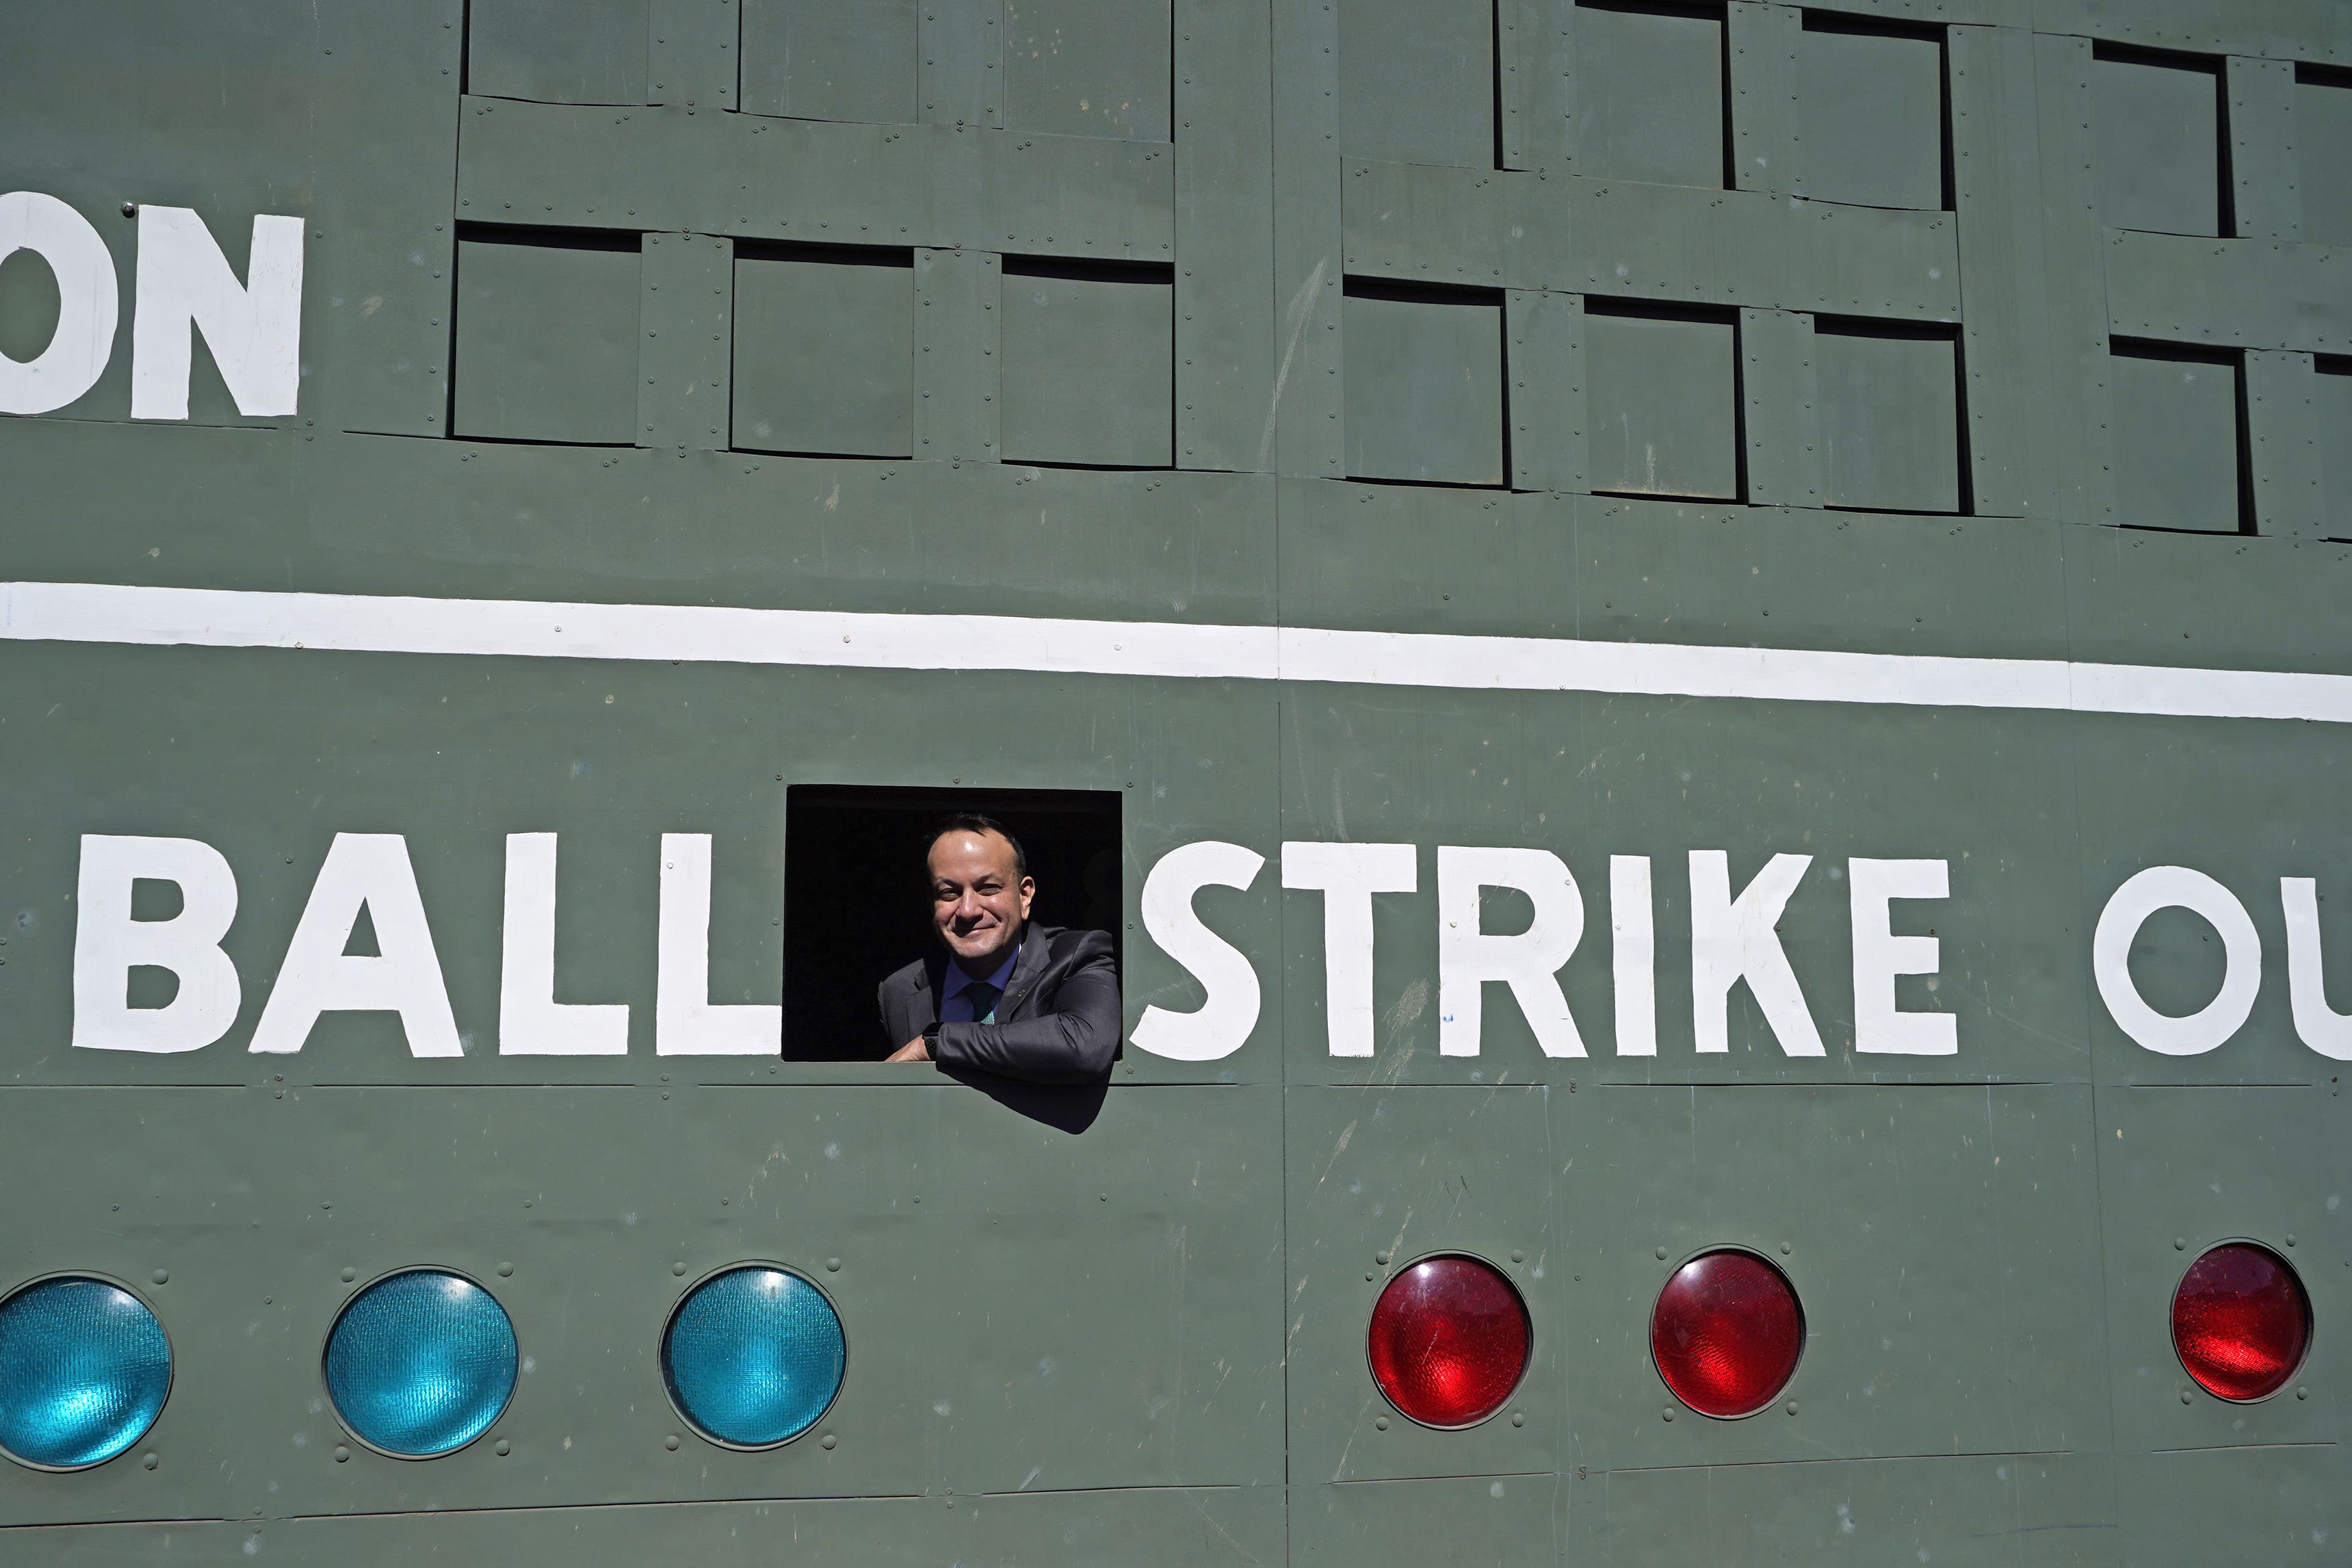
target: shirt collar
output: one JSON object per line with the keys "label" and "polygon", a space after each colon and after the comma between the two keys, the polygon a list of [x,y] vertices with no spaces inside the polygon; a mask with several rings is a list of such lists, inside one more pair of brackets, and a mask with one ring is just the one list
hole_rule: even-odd
{"label": "shirt collar", "polygon": [[950,958],[947,965],[948,975],[944,988],[944,997],[952,997],[960,994],[974,984],[986,984],[995,987],[1001,995],[1017,962],[1020,944],[1016,942],[995,971],[982,980],[971,976]]}

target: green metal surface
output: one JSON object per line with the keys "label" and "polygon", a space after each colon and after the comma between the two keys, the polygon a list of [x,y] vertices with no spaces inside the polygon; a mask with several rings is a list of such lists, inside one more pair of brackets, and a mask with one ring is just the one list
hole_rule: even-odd
{"label": "green metal surface", "polygon": [[[0,1461],[0,1553],[12,1563],[1736,1563],[2330,1564],[2348,1542],[2345,1075],[2296,1012],[2283,879],[2315,878],[2327,1002],[2349,1007],[2342,833],[2352,521],[2352,13],[2304,0],[1736,0],[1723,5],[1540,0],[470,0],[92,4],[0,16],[0,189],[53,195],[97,232],[121,309],[88,391],[0,426],[0,1291],[57,1269],[116,1278],[155,1308],[178,1358],[163,1415],[123,1458],[68,1476]],[[782,974],[786,924],[827,893],[784,879],[788,790],[798,784],[1101,792],[1120,802],[1115,910],[1129,1041],[1108,1087],[1039,1095],[869,1062],[661,1054],[664,836],[710,836],[707,1003],[770,1008],[817,977]],[[234,868],[236,1016],[216,1043],[169,1056],[75,1046],[84,835],[197,838]],[[399,1462],[350,1440],[323,1395],[320,1347],[353,1289],[415,1264],[464,1269],[505,1304],[526,1358],[518,1396],[485,1440],[440,1460]],[[802,1268],[837,1303],[850,1347],[841,1398],[806,1440],[743,1454],[699,1439],[664,1396],[659,1328],[695,1279],[752,1258]],[[259,214],[301,220],[299,409],[242,413],[218,324],[195,330],[185,420],[131,417],[146,207],[194,209],[241,290]],[[337,835],[402,835],[462,1053],[428,1058],[394,1011],[329,1011],[292,1055],[247,1049]],[[2119,1024],[2092,959],[2109,895],[2156,866],[2202,870],[2244,909],[2261,952],[2246,1019],[2210,1053],[2162,1055]],[[1383,1400],[1366,1365],[1367,1314],[1398,1268],[1460,1249],[1504,1270],[1530,1312],[1532,1363],[1500,1414],[1462,1432],[1421,1427]],[[1714,1422],[1675,1404],[1649,1357],[1648,1310],[1679,1260],[1723,1245],[1762,1252],[1801,1293],[1809,1336],[1793,1382],[1757,1416]],[[1483,983],[1476,1055],[1447,1053],[1446,919],[1507,935],[1532,918],[1526,891],[1442,892],[1444,847],[1540,849],[1575,883],[1583,931],[1553,973],[1584,1054],[1549,1055],[1512,988]],[[2314,1348],[2278,1396],[2234,1405],[2190,1387],[2170,1344],[2166,1303],[2200,1250],[2234,1237],[2278,1248],[2310,1291]],[[508,835],[560,836],[552,999],[629,1009],[625,1056],[502,1052]],[[1783,854],[1808,859],[1769,928],[1823,1048],[1801,1056],[1751,976],[1724,991],[1721,1052],[1707,1050],[1692,852],[1722,851],[1735,893]],[[1284,885],[1285,843],[1405,846],[1415,887],[1370,897],[1370,1055],[1335,1055],[1330,893]],[[1147,885],[1204,842],[1264,859],[1189,905],[1259,993],[1223,1056],[1159,1055],[1142,1024],[1215,1004],[1223,983],[1176,952]],[[1892,981],[1900,1015],[1954,1026],[1953,1055],[1873,1051],[1852,879],[1858,858],[1942,861],[1948,896],[1892,902],[1889,933],[1935,942],[1934,969]],[[2162,1016],[2196,1014],[2231,974],[2221,932],[2170,907],[2126,944],[2122,973]],[[1649,863],[1654,1056],[1616,965],[1612,859]],[[0,261],[0,353],[39,353],[71,284],[29,251]],[[65,632],[42,593],[74,583],[138,591]],[[1868,681],[1959,670],[1962,697],[1891,698]],[[1730,693],[1654,672],[1703,655],[1755,684]],[[152,964],[122,976],[131,1004],[160,1007],[179,982]]]}

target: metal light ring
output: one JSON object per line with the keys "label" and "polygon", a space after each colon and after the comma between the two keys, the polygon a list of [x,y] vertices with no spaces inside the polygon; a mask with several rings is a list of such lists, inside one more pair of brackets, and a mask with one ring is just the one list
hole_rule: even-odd
{"label": "metal light ring", "polygon": [[[674,1414],[698,1437],[719,1448],[740,1453],[763,1453],[787,1447],[817,1430],[838,1404],[848,1379],[851,1354],[850,1337],[838,1302],[808,1273],[791,1265],[767,1258],[746,1258],[712,1268],[689,1281],[680,1291],[663,1318],[656,1342],[656,1373]],[[799,1431],[776,1442],[747,1445],[730,1441],[705,1429],[681,1405],[661,1368],[662,1352],[681,1311],[701,1289],[720,1278],[746,1269],[766,1269],[786,1274],[816,1291],[840,1326],[842,1337],[842,1373],[824,1406]]]}
{"label": "metal light ring", "polygon": [[1364,1356],[1366,1374],[1377,1394],[1400,1417],[1425,1430],[1443,1432],[1468,1431],[1483,1426],[1501,1415],[1522,1388],[1536,1362],[1538,1352],[1537,1321],[1522,1288],[1503,1265],[1475,1251],[1457,1247],[1435,1247],[1391,1266],[1374,1296],[1373,1308],[1377,1312],[1380,1299],[1400,1276],[1422,1264],[1441,1259],[1458,1258],[1489,1268],[1507,1284],[1517,1303],[1528,1330],[1528,1352],[1516,1381],[1495,1410],[1475,1421],[1452,1426],[1440,1426],[1426,1422],[1401,1409],[1383,1391],[1371,1363],[1370,1334],[1364,1336]]}
{"label": "metal light ring", "polygon": [[[2283,1247],[2249,1235],[2222,1236],[2195,1247],[2187,1263],[2180,1268],[2163,1300],[2163,1336],[2183,1374],[2196,1391],[2232,1407],[2250,1407],[2264,1405],[2289,1394],[2311,1363],[2319,1340],[2319,1314],[2312,1300],[2309,1284]],[[2256,1247],[2276,1258],[2298,1288],[2305,1313],[2305,1341],[2301,1358],[2275,1390],[2252,1399],[2234,1399],[2208,1389],[2187,1366],[2173,1330],[2171,1311],[2189,1272],[2213,1250],[2234,1244]]]}
{"label": "metal light ring", "polygon": [[65,1268],[47,1271],[25,1279],[0,1297],[1,1309],[26,1292],[43,1284],[66,1280],[88,1280],[121,1290],[148,1311],[163,1337],[166,1351],[165,1388],[155,1416],[140,1436],[116,1455],[84,1465],[51,1466],[28,1459],[0,1445],[0,1456],[25,1468],[45,1474],[72,1474],[98,1468],[119,1460],[136,1449],[161,1420],[175,1387],[178,1368],[177,1351],[163,1316],[142,1292],[125,1280],[99,1270],[84,1268]]}
{"label": "metal light ring", "polygon": [[353,1305],[373,1288],[390,1279],[415,1272],[457,1278],[484,1292],[507,1318],[510,1331],[514,1329],[513,1316],[499,1294],[465,1269],[436,1262],[394,1266],[348,1286],[344,1300],[332,1315],[317,1356],[320,1387],[327,1407],[350,1440],[373,1453],[403,1462],[422,1463],[451,1458],[470,1448],[488,1436],[506,1416],[520,1389],[520,1332],[516,1331],[518,1373],[497,1414],[474,1437],[453,1448],[427,1455],[408,1454],[384,1448],[354,1431],[336,1403],[325,1365],[335,1331]]}
{"label": "metal light ring", "polygon": [[1669,1396],[1704,1420],[1728,1423],[1750,1420],[1772,1409],[1795,1386],[1810,1351],[1813,1324],[1804,1304],[1804,1295],[1790,1269],[1763,1248],[1734,1241],[1704,1244],[1668,1262],[1663,1281],[1652,1296],[1652,1321],[1664,1289],[1684,1268],[1702,1258],[1725,1253],[1737,1253],[1751,1257],[1775,1272],[1788,1287],[1796,1306],[1799,1321],[1798,1352],[1785,1380],[1772,1396],[1753,1409],[1731,1415],[1713,1415],[1683,1403],[1658,1364],[1648,1322],[1643,1325],[1644,1354]]}

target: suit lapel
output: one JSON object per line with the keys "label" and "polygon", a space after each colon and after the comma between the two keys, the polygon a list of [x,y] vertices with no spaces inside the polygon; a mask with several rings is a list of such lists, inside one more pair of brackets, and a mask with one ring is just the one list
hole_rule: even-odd
{"label": "suit lapel", "polygon": [[1001,1022],[1012,1021],[1017,1010],[1050,963],[1049,945],[1039,928],[1033,924],[1024,932],[1013,972],[1008,980],[1003,997],[999,1001],[997,1016]]}

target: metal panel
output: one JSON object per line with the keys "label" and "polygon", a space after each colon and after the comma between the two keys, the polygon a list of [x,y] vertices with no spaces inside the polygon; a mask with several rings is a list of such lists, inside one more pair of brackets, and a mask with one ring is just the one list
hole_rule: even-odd
{"label": "metal panel", "polygon": [[1341,152],[1348,157],[1488,169],[1496,163],[1495,0],[1339,0]]}
{"label": "metal panel", "polygon": [[1832,1562],[1843,1559],[1915,1564],[1921,1550],[1937,1565],[2046,1568],[2110,1563],[2115,1510],[2111,1465],[2105,1455],[2012,1455],[1916,1456],[1866,1463],[1734,1464],[1596,1473],[1573,1493],[1581,1505],[1572,1542],[1602,1562],[1662,1563]]}
{"label": "metal panel", "polygon": [[1870,330],[1861,322],[1820,323],[1815,335],[1824,500],[1833,507],[1949,513],[1960,510],[1958,389],[1955,342],[1948,336]]}
{"label": "metal panel", "polygon": [[919,458],[996,461],[1001,452],[1001,258],[993,254],[919,248],[915,252],[915,454]]}
{"label": "metal panel", "polygon": [[1469,1563],[1490,1568],[1551,1568],[1561,1561],[1559,1538],[1566,1490],[1558,1474],[1536,1473],[1296,1487],[1288,1519],[1290,1562],[1305,1568],[1371,1568],[1375,1565],[1417,1568],[1434,1563]]}
{"label": "metal panel", "polygon": [[1170,468],[1172,444],[1172,286],[1160,278],[1023,265],[1003,274],[1002,336],[1003,449],[1005,461],[1133,468]]}
{"label": "metal panel", "polygon": [[[1553,1091],[1553,1144],[1577,1155],[1556,1183],[1560,1243],[1568,1259],[1568,1399],[1579,1414],[1575,1462],[1618,1471],[1940,1454],[2058,1454],[2103,1448],[2107,1434],[2096,1160],[2088,1084],[1670,1087],[1633,1083],[1599,1084],[1574,1097]],[[1749,1420],[1713,1421],[1679,1407],[1648,1355],[1649,1309],[1681,1262],[1714,1247],[1739,1247],[1767,1258],[1793,1285],[1806,1317],[1803,1355],[1780,1397]]]}
{"label": "metal panel", "polygon": [[1171,139],[1171,0],[1003,0],[1003,125],[1013,131],[1163,142]]}
{"label": "metal panel", "polygon": [[732,446],[742,449],[904,457],[913,452],[913,321],[915,310],[911,258],[834,260],[802,253],[768,258],[738,258],[735,268]]}
{"label": "metal panel", "polygon": [[1353,477],[1487,485],[1505,483],[1503,411],[1503,322],[1500,299],[1390,291],[1365,292],[1350,287],[1343,311],[1348,342],[1347,419],[1349,472]]}
{"label": "metal panel", "polygon": [[2249,353],[2244,359],[2246,432],[2257,533],[2320,540],[2327,535],[2320,386],[2311,355],[2273,351]]}
{"label": "metal panel", "polygon": [[2105,276],[2106,239],[2099,214],[2091,47],[2085,40],[2036,37],[2033,41],[2033,80],[2042,182],[2040,260],[2033,273],[2044,289],[2052,385],[2059,390],[2042,411],[2061,433],[2046,473],[2056,492],[2054,515],[2074,521],[2105,522],[2111,518],[2115,497],[2107,348],[2107,300],[2099,280]]}
{"label": "metal panel", "polygon": [[1579,296],[1513,290],[1506,295],[1507,367],[1509,382],[1507,400],[1513,486],[1528,490],[1580,490],[1585,489],[1585,407],[1583,358],[1583,301]]}
{"label": "metal panel", "polygon": [[2220,72],[2210,65],[2099,55],[2091,63],[2101,215],[2110,227],[2201,236],[2223,235],[2223,195],[2220,177],[2221,145]]}
{"label": "metal panel", "polygon": [[1713,188],[1721,188],[1725,182],[1724,88],[1724,23],[1720,14],[1628,5],[1622,8],[1588,3],[1577,6],[1578,105],[1576,169],[1582,175]]}
{"label": "metal panel", "polygon": [[1269,16],[1265,0],[1181,0],[1176,58],[1175,246],[1176,446],[1181,467],[1247,471],[1269,468],[1275,432],[1274,388],[1277,331],[1273,289],[1274,218],[1271,106],[1261,86],[1270,68]]}
{"label": "metal panel", "polygon": [[1340,166],[1346,268],[1350,276],[1367,275],[1417,283],[1447,283],[1491,287],[1505,279],[1507,248],[1533,253],[1544,247],[1521,235],[1507,237],[1507,206],[1529,184],[1549,184],[1518,176],[1393,163],[1371,163],[1349,159]]}
{"label": "metal panel", "polygon": [[2108,310],[2116,333],[2206,344],[2338,353],[2352,349],[2352,287],[2344,280],[2331,247],[2253,240],[2204,240],[2149,234],[2120,233],[2110,236],[2108,249]]}
{"label": "metal panel", "polygon": [[693,111],[735,109],[740,73],[737,49],[741,26],[733,0],[650,0],[647,99],[653,104],[682,104]]}
{"label": "metal panel", "polygon": [[1574,0],[1498,0],[1496,6],[1500,165],[1515,169],[1561,169],[1571,165],[1574,128]]}
{"label": "metal panel", "polygon": [[591,248],[561,244],[467,240],[459,245],[452,434],[495,438],[628,445],[637,437],[641,264],[636,249]]}
{"label": "metal panel", "polygon": [[919,99],[921,118],[926,123],[962,130],[1002,126],[1003,23],[1003,0],[924,0],[919,35]]}
{"label": "metal panel", "polygon": [[[2341,1178],[2340,1159],[2315,1183],[2309,1151],[2343,1149],[2344,1102],[2326,1081],[2300,1086],[2267,1085],[2203,1092],[2178,1086],[2103,1088],[2097,1107],[2107,1339],[2122,1510],[2135,1563],[2324,1563],[2340,1556],[2341,1489],[2347,1477],[2344,1402],[2325,1395],[2344,1376],[2342,1338],[2327,1331],[2352,1306],[2344,1266],[2345,1218],[2326,1205]],[[2308,1290],[2315,1328],[2307,1359],[2286,1391],[2258,1404],[2228,1404],[2193,1386],[2171,1345],[2169,1302],[2183,1272],[2208,1247],[2241,1237],[2263,1243],[2287,1259]],[[2218,1510],[2208,1488],[2243,1501]]]}
{"label": "metal panel", "polygon": [[642,264],[646,289],[638,361],[639,444],[686,450],[721,450],[729,446],[730,361],[732,338],[732,241],[709,236],[668,234],[645,237]]}
{"label": "metal panel", "polygon": [[741,106],[745,112],[831,121],[908,123],[917,121],[919,8],[916,0],[743,0]]}
{"label": "metal panel", "polygon": [[2225,532],[2240,532],[2242,516],[2238,366],[2229,359],[2117,345],[2110,372],[2115,408],[2116,521],[2128,526]]}
{"label": "metal panel", "polygon": [[1939,38],[1916,33],[1875,31],[1810,15],[1798,40],[1797,94],[1804,153],[1801,193],[1817,199],[1887,207],[1937,209],[1944,207],[1944,51]]}
{"label": "metal panel", "polygon": [[646,102],[649,0],[470,0],[467,9],[467,90],[487,96],[574,104],[635,104]]}
{"label": "metal panel", "polygon": [[2336,246],[2352,245],[2352,79],[2330,76],[2299,79],[2294,87],[2293,143],[2297,162],[2297,187],[2301,199],[2301,237],[2315,243]]}
{"label": "metal panel", "polygon": [[1586,320],[1589,477],[1595,491],[1738,500],[1739,490],[1737,329],[1728,318],[1603,311],[1589,300]]}
{"label": "metal panel", "polygon": [[1748,502],[1758,505],[1818,508],[1824,504],[1821,450],[1822,414],[1811,317],[1794,313],[1744,309],[1739,315],[1739,342]]}
{"label": "metal panel", "polygon": [[1339,22],[1333,6],[1308,0],[1274,0],[1273,54],[1275,161],[1275,252],[1279,354],[1275,383],[1275,462],[1280,474],[1338,478],[1344,472],[1340,325],[1342,297],[1342,211],[1339,187],[1340,83]]}
{"label": "metal panel", "polygon": [[[1543,1473],[1555,1468],[1566,1416],[1559,1393],[1570,1330],[1559,1312],[1567,1253],[1554,1237],[1554,1158],[1546,1123],[1545,1086],[1292,1087],[1286,1091],[1286,1226],[1289,1470],[1296,1483],[1443,1476]],[[1503,1271],[1520,1293],[1532,1324],[1529,1365],[1506,1412],[1465,1431],[1424,1428],[1390,1407],[1372,1379],[1364,1350],[1370,1309],[1391,1277],[1422,1258],[1439,1252],[1465,1252]]]}
{"label": "metal panel", "polygon": [[2295,126],[2297,91],[2294,67],[2286,62],[2231,58],[2225,67],[2233,233],[2249,237],[2290,240],[2302,237]]}
{"label": "metal panel", "polygon": [[1971,510],[1978,515],[2042,515],[2055,512],[2059,475],[2072,465],[2053,419],[2015,394],[2021,385],[2053,384],[2062,363],[2052,335],[2039,234],[2042,194],[2036,132],[2032,40],[2022,29],[1952,28],[1948,42],[1956,217],[1965,310],[1962,334]]}
{"label": "metal panel", "polygon": [[654,110],[576,109],[467,99],[458,170],[459,216],[582,226],[710,233],[816,243],[918,244],[1097,258],[1170,259],[1173,235],[1174,160],[1168,146],[1100,139],[961,133],[948,126],[892,127]]}
{"label": "metal panel", "polygon": [[1742,191],[1799,191],[1803,190],[1798,67],[1802,13],[1792,7],[1753,0],[1731,0],[1727,8],[1727,34],[1734,140],[1734,184]]}

